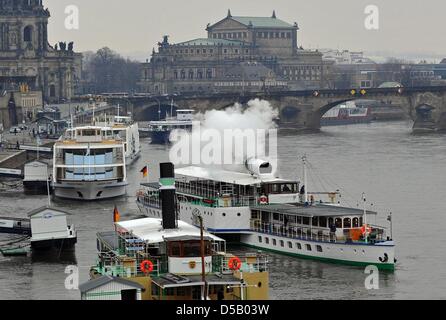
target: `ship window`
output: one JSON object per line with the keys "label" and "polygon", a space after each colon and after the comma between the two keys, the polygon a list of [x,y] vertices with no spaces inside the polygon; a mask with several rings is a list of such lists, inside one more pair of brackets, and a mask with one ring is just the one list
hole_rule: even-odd
{"label": "ship window", "polygon": [[319,245],[317,245],[316,248],[318,252],[323,252],[322,247]]}
{"label": "ship window", "polygon": [[186,288],[184,287],[179,287],[175,289],[177,290],[177,296],[186,296]]}
{"label": "ship window", "polygon": [[151,286],[152,288],[152,296],[158,296],[159,294],[159,287],[155,285]]}
{"label": "ship window", "polygon": [[353,223],[352,227],[354,228],[358,228],[359,226],[359,219],[357,218],[353,218]]}
{"label": "ship window", "polygon": [[176,242],[172,242],[170,245],[170,256],[175,257],[177,257],[181,255],[181,247],[180,243]]}
{"label": "ship window", "polygon": [[269,238],[267,237],[265,237],[265,243],[268,244],[269,244]]}
{"label": "ship window", "polygon": [[312,226],[318,226],[318,217],[313,217],[312,220]]}
{"label": "ship window", "polygon": [[344,228],[351,228],[351,219],[349,218],[345,218],[344,221]]}
{"label": "ship window", "polygon": [[262,243],[262,238],[260,235],[258,238],[258,242],[261,243]]}
{"label": "ship window", "polygon": [[342,219],[340,218],[336,218],[335,220],[335,224],[336,228],[342,228]]}
{"label": "ship window", "polygon": [[282,240],[280,240],[280,246],[283,247],[284,247],[284,241]]}
{"label": "ship window", "polygon": [[296,243],[296,246],[299,251],[300,249],[301,251],[302,247],[300,243]]}
{"label": "ship window", "polygon": [[277,244],[277,243],[276,239],[273,239],[273,245],[276,246]]}
{"label": "ship window", "polygon": [[296,219],[296,223],[298,224],[302,224],[302,217],[301,216],[297,216]]}
{"label": "ship window", "polygon": [[310,218],[308,217],[303,217],[302,222],[303,225],[309,225],[310,223]]}
{"label": "ship window", "polygon": [[325,228],[327,227],[327,218],[325,217],[319,217],[319,226]]}
{"label": "ship window", "polygon": [[306,244],[306,247],[307,251],[312,251],[311,245],[310,244]]}
{"label": "ship window", "polygon": [[293,246],[292,242],[288,241],[288,246],[289,248],[293,248]]}

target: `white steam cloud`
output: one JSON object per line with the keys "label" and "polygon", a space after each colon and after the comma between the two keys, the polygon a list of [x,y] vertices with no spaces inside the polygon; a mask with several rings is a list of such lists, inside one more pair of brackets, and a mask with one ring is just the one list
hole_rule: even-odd
{"label": "white steam cloud", "polygon": [[200,122],[195,123],[192,132],[184,133],[173,132],[171,138],[175,142],[170,151],[171,161],[178,165],[195,165],[205,167],[214,166],[223,167],[228,170],[244,171],[243,165],[247,158],[258,157],[269,161],[276,162],[277,147],[276,140],[276,125],[275,120],[278,116],[278,112],[268,101],[256,99],[248,102],[246,108],[239,104],[235,105],[224,110],[211,110],[196,115],[195,119]]}

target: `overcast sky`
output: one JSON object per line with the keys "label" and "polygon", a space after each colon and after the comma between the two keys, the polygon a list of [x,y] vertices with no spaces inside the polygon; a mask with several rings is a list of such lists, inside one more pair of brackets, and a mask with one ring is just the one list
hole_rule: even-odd
{"label": "overcast sky", "polygon": [[[412,53],[428,55],[446,56],[446,27],[445,22],[446,2],[441,0],[408,1],[404,0],[280,0],[164,0],[160,1],[144,0],[44,0],[52,15],[49,26],[49,38],[51,44],[61,41],[75,41],[75,49],[79,51],[96,50],[104,46],[108,46],[124,55],[146,57],[164,34],[170,35],[170,42],[178,42],[206,36],[205,26],[209,23],[216,22],[225,17],[229,7],[233,16],[271,16],[273,9],[276,9],[277,17],[291,23],[297,21],[300,27],[297,40],[306,48],[327,48],[357,50],[363,50],[371,52],[382,52],[398,55]],[[380,29],[372,31],[365,29],[364,22],[366,15],[364,11],[367,5],[376,5],[380,11]],[[68,30],[64,27],[65,9],[69,5],[78,5],[80,17],[80,30]]]}

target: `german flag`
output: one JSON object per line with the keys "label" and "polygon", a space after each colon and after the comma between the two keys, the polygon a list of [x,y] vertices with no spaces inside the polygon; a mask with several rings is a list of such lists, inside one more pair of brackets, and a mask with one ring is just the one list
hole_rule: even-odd
{"label": "german flag", "polygon": [[114,223],[119,222],[120,220],[120,214],[115,204],[113,215],[113,219]]}
{"label": "german flag", "polygon": [[140,172],[143,174],[143,177],[147,177],[148,175],[148,166],[146,166],[142,169],[141,170]]}

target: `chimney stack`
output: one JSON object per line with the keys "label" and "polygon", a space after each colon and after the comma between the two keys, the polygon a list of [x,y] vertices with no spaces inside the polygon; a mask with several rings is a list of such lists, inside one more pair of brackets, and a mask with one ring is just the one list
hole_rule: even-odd
{"label": "chimney stack", "polygon": [[160,186],[160,194],[162,214],[162,223],[163,229],[177,229],[176,195],[175,184],[174,165],[171,163],[160,163],[160,178],[159,182]]}

